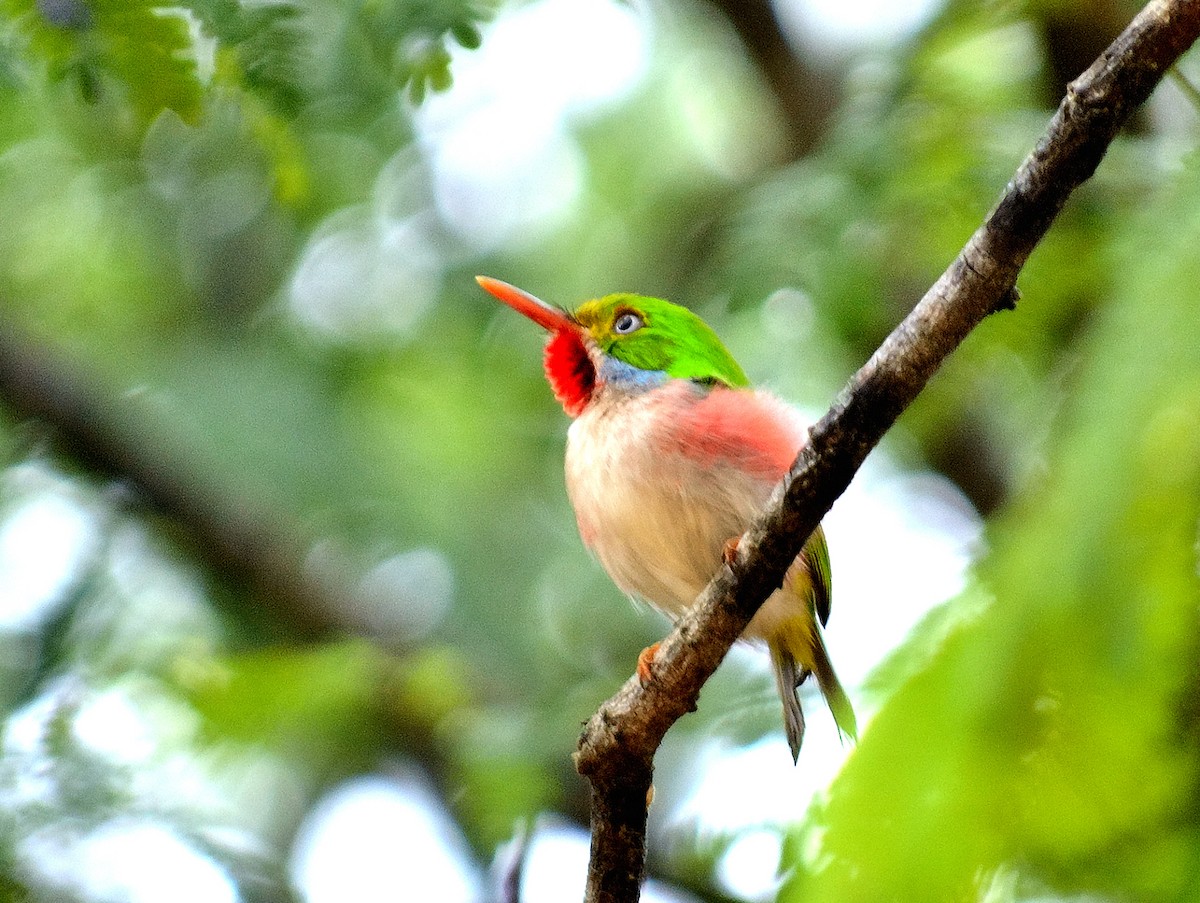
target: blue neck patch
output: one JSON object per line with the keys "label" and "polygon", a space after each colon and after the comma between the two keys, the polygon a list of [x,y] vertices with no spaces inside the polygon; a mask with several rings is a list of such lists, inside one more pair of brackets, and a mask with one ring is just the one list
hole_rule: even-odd
{"label": "blue neck patch", "polygon": [[634,393],[649,391],[665,384],[671,378],[667,372],[662,370],[644,370],[608,355],[603,355],[597,375],[599,382],[616,389]]}

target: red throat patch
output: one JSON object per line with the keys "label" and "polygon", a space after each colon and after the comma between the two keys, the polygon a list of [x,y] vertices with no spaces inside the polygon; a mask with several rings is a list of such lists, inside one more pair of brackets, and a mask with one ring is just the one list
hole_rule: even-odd
{"label": "red throat patch", "polygon": [[595,386],[595,370],[581,336],[572,329],[560,329],[552,334],[545,347],[544,358],[544,371],[555,396],[569,416],[575,417],[582,413],[590,400]]}

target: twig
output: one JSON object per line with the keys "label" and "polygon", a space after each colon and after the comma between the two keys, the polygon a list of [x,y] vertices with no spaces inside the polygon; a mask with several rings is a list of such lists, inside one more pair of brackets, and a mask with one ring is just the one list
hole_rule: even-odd
{"label": "twig", "polygon": [[523,822],[516,826],[512,839],[500,847],[496,852],[491,871],[491,878],[495,903],[520,903],[522,879],[528,857],[531,840],[529,827]]}
{"label": "twig", "polygon": [[575,764],[592,786],[592,840],[586,897],[587,903],[631,903],[639,898],[645,855],[646,794],[652,779],[654,754],[670,725],[696,706],[699,692],[764,599],[780,585],[786,569],[872,449],[956,347],[989,313],[1012,305],[1016,276],[1075,188],[1092,175],[1120,127],[1200,33],[1200,0],[1158,0],[1149,4],[1085,73],[1073,82],[1043,137],[1016,173],[997,206],[936,283],[856,375],[826,415],[810,430],[810,438],[762,516],[741,541],[733,566],[721,570],[659,648],[653,681],[644,688],[634,676],[596,712],[583,730]]}
{"label": "twig", "polygon": [[1174,67],[1167,73],[1177,87],[1184,95],[1196,110],[1200,113],[1200,90],[1176,67]]}

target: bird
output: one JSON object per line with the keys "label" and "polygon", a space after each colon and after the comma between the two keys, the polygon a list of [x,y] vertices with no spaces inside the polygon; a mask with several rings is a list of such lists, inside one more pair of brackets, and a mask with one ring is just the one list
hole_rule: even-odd
{"label": "bird", "polygon": [[[565,456],[566,487],[582,540],[623,593],[648,603],[674,620],[685,613],[722,564],[731,561],[738,542],[807,441],[807,424],[796,410],[769,391],[755,388],[711,327],[690,309],[663,299],[628,293],[608,294],[565,310],[497,278],[477,276],[477,282],[488,293],[547,330],[543,369],[554,395],[572,421],[568,429]],[[832,666],[822,633],[830,614],[832,577],[824,529],[818,526],[786,573],[783,583],[763,604],[743,631],[742,639],[767,646],[782,706],[785,732],[794,764],[798,759],[806,724],[797,689],[812,674],[842,737],[858,740],[854,709]],[[638,657],[638,674],[644,683],[652,679],[656,643]]]}

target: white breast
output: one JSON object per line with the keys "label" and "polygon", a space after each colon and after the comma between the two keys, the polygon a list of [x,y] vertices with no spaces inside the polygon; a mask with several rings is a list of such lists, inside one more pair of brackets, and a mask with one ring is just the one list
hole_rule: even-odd
{"label": "white breast", "polygon": [[672,412],[696,399],[694,391],[684,384],[641,395],[597,400],[575,420],[569,431],[566,458],[567,489],[579,522],[582,537],[617,585],[625,592],[649,602],[675,618],[689,607],[720,565],[722,549],[727,541],[742,534],[768,497],[773,485],[726,466],[704,466],[678,453],[672,454],[662,439],[663,424],[669,424]]}

